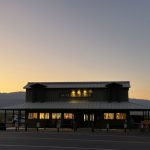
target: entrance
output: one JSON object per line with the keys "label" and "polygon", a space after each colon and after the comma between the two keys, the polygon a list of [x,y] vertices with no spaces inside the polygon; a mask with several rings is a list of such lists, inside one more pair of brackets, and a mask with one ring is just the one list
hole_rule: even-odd
{"label": "entrance", "polygon": [[84,113],[83,119],[84,123],[84,127],[91,127],[91,124],[94,123],[95,119],[95,115],[90,113],[91,114],[86,113],[85,115]]}

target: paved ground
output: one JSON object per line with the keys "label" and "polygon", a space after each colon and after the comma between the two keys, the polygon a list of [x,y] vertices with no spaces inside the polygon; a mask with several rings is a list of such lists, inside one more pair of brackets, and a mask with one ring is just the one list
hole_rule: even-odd
{"label": "paved ground", "polygon": [[108,133],[105,131],[97,131],[93,133],[88,130],[89,131],[83,130],[79,130],[79,131],[75,133],[70,130],[64,130],[58,133],[56,130],[48,131],[41,130],[38,132],[35,130],[32,131],[25,132],[23,131],[16,132],[14,131],[0,131],[0,149],[3,150],[36,150],[88,150],[150,150],[150,133],[143,133],[136,131],[127,132],[127,134],[120,130],[113,130]]}

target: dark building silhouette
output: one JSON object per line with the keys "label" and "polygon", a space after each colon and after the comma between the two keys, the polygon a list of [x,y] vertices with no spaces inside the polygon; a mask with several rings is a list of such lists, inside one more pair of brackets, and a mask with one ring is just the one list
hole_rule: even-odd
{"label": "dark building silhouette", "polygon": [[128,91],[130,87],[130,83],[128,82],[65,82],[59,83],[55,82],[57,83],[29,83],[24,87],[26,90],[26,101],[29,102],[50,102],[55,101],[53,102],[68,101],[75,100],[80,101],[84,100],[85,101],[92,101],[90,102],[96,101],[101,102],[99,101],[112,102],[119,102],[128,101]]}
{"label": "dark building silhouette", "polygon": [[[44,128],[57,127],[59,121],[61,123],[60,127],[67,127],[74,128],[74,132],[79,127],[105,128],[108,123],[110,128],[123,128],[125,121],[129,126],[135,123],[139,123],[147,117],[149,118],[149,113],[148,109],[141,105],[136,104],[129,102],[129,98],[128,94],[130,86],[130,81],[115,81],[113,82],[30,82],[24,87],[26,90],[26,101],[24,104],[12,106],[4,108],[2,109],[6,111],[4,112],[12,110],[14,115],[14,111],[18,111],[18,119],[23,113],[25,118],[25,124],[29,127],[36,127],[37,124]],[[7,114],[5,113],[5,122],[7,122],[6,119]]]}

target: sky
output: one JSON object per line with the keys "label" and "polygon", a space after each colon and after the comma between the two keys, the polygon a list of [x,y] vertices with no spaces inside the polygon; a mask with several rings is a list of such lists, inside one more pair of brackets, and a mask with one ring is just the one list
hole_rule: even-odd
{"label": "sky", "polygon": [[137,98],[150,99],[150,14],[150,0],[0,0],[0,92],[7,92],[22,91],[27,82],[40,82],[75,81],[130,81],[131,85],[129,94],[130,98]]}

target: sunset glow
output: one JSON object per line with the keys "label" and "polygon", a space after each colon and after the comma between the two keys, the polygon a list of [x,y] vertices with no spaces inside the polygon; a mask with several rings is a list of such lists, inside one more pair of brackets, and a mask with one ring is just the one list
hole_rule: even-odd
{"label": "sunset glow", "polygon": [[150,1],[128,0],[123,1],[117,0],[110,1],[102,0],[97,0],[93,1],[89,0],[76,0],[72,1],[68,0],[26,0],[22,1],[18,0],[0,0],[0,62],[1,66],[0,71],[0,92],[11,92],[24,90],[23,87],[27,82],[43,82],[76,81],[130,81],[131,85],[129,98],[137,98],[150,99],[150,58],[150,8],[149,10]]}

